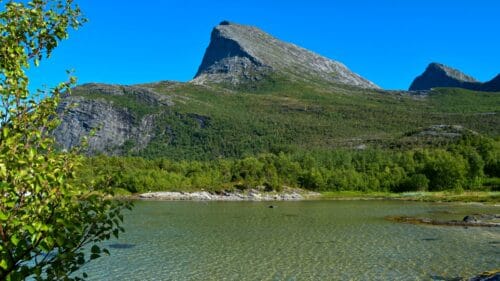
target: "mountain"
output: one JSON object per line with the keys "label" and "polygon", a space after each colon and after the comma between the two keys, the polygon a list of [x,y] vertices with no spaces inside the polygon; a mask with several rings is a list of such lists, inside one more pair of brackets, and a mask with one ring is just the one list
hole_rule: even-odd
{"label": "mountain", "polygon": [[500,75],[488,82],[482,83],[471,76],[463,73],[461,71],[439,63],[430,63],[424,72],[413,81],[409,89],[411,91],[417,91],[428,90],[439,87],[452,87],[483,91],[500,91]]}
{"label": "mountain", "polygon": [[489,81],[482,84],[480,88],[484,91],[499,92],[500,92],[500,75],[499,73],[496,77]]}
{"label": "mountain", "polygon": [[[62,99],[58,109],[62,122],[53,134],[62,149],[69,149],[80,143],[81,139],[95,130],[95,135],[88,140],[87,154],[130,155],[151,158],[163,157],[171,159],[200,159],[239,158],[264,152],[304,152],[337,148],[362,149],[373,147],[397,148],[431,143],[436,140],[441,143],[457,135],[455,128],[464,128],[459,133],[472,131],[492,137],[500,137],[500,96],[496,93],[479,92],[456,88],[439,88],[426,93],[380,90],[373,84],[351,72],[341,64],[322,57],[297,46],[282,42],[255,28],[223,22],[212,31],[212,39],[194,80],[186,83],[166,81],[137,85],[114,85],[91,83],[78,86]],[[484,85],[494,88],[500,81],[498,77]],[[472,80],[457,73],[447,75],[463,80]]]}
{"label": "mountain", "polygon": [[442,64],[436,63],[429,64],[424,73],[419,76],[414,80],[409,89],[411,91],[428,90],[435,87],[454,87],[465,88],[467,84],[479,82],[474,78],[457,70]]}
{"label": "mountain", "polygon": [[239,84],[247,82],[253,83],[263,79],[272,74],[280,74],[294,79],[309,80],[319,80],[350,85],[363,88],[379,88],[374,83],[349,70],[346,66],[339,62],[324,57],[295,45],[281,41],[257,28],[223,21],[212,30],[210,42],[194,79],[194,83],[218,83]]}

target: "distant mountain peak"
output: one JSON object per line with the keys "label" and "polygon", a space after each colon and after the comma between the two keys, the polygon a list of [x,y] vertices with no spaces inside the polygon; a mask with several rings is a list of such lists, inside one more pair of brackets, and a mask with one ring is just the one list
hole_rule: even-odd
{"label": "distant mountain peak", "polygon": [[424,72],[414,80],[409,89],[409,90],[413,91],[422,90],[428,90],[435,87],[464,87],[464,84],[469,83],[474,83],[478,82],[475,78],[462,72],[458,70],[440,63],[432,62],[434,63],[430,63]]}
{"label": "distant mountain peak", "polygon": [[225,20],[213,29],[210,42],[193,82],[202,84],[206,82],[238,84],[246,82],[252,82],[260,80],[274,72],[281,73],[296,79],[319,80],[350,85],[365,88],[380,88],[376,85],[353,72],[341,63],[327,58],[293,44],[284,42],[255,27],[230,22]]}
{"label": "distant mountain peak", "polygon": [[500,75],[488,82],[482,83],[473,77],[462,72],[456,69],[440,63],[433,62],[429,64],[424,72],[413,81],[409,89],[411,91],[429,90],[438,87],[452,87],[463,88],[472,90],[487,91],[499,91],[500,89],[499,85]]}
{"label": "distant mountain peak", "polygon": [[498,74],[495,78],[482,84],[482,87],[484,91],[500,91],[500,74]]}
{"label": "distant mountain peak", "polygon": [[434,63],[429,64],[427,71],[432,71],[436,70],[444,72],[445,74],[451,78],[462,81],[467,82],[479,82],[478,80],[473,77],[462,72],[457,69],[448,66],[440,63],[432,62]]}

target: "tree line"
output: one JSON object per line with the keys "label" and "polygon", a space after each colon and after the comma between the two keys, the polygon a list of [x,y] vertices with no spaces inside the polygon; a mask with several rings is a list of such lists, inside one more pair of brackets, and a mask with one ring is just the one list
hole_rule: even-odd
{"label": "tree line", "polygon": [[345,149],[264,153],[236,159],[214,159],[210,161],[202,161],[190,160],[176,161],[166,158],[147,159],[138,157],[118,157],[98,156],[89,158],[81,170],[79,180],[99,182],[134,193],[152,191],[179,191],[206,190],[215,191],[227,189],[244,189],[258,187],[279,191],[286,186],[318,191],[378,191],[391,192],[465,190],[498,190],[500,173],[500,142],[489,138],[476,135],[463,136],[460,141],[445,148],[418,148],[403,150],[375,149],[353,150]]}

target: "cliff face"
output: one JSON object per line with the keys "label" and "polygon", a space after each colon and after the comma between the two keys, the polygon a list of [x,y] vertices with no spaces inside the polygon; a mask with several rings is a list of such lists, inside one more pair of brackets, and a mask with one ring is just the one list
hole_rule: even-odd
{"label": "cliff face", "polygon": [[436,63],[431,63],[422,74],[413,81],[409,89],[411,91],[431,90],[431,88],[442,87],[454,87],[482,91],[500,91],[500,75],[488,82],[482,83],[471,76],[463,73],[458,70],[442,64]]}
{"label": "cliff face", "polygon": [[236,84],[261,80],[271,73],[279,73],[295,79],[310,80],[319,80],[350,85],[362,88],[379,88],[375,84],[350,71],[345,65],[314,53],[298,46],[281,41],[257,28],[227,22],[223,22],[213,29],[210,42],[193,82],[201,84],[206,83],[225,83]]}
{"label": "cliff face", "polygon": [[80,144],[83,137],[89,136],[91,131],[97,129],[95,136],[89,138],[87,150],[90,154],[97,152],[105,152],[109,154],[121,154],[127,143],[134,146],[134,150],[140,150],[146,146],[154,135],[154,126],[155,116],[154,112],[139,115],[128,107],[123,105],[123,101],[136,102],[142,106],[152,108],[157,105],[169,106],[173,104],[166,98],[148,89],[131,86],[122,86],[99,84],[86,84],[73,89],[73,95],[64,98],[58,108],[62,123],[54,132],[55,139],[63,149],[69,149]]}

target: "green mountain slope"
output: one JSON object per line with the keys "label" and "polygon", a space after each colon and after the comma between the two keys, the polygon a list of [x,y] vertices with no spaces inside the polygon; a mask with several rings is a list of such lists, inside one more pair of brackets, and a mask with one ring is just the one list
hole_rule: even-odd
{"label": "green mountain slope", "polygon": [[83,91],[84,87],[75,89],[74,95],[81,98],[107,102],[113,107],[126,110],[134,121],[139,124],[150,115],[154,121],[150,141],[140,147],[130,138],[113,154],[124,154],[148,157],[166,157],[174,159],[209,159],[221,157],[239,157],[265,152],[271,152],[335,148],[386,147],[394,144],[411,132],[434,125],[457,125],[491,137],[498,137],[500,133],[500,95],[496,93],[477,92],[459,89],[437,89],[425,95],[413,95],[406,92],[392,92],[376,90],[369,90],[331,84],[319,84],[292,82],[275,77],[272,81],[261,85],[255,89],[231,89],[216,85],[196,85],[189,83],[156,83],[139,86],[149,89],[173,103],[166,105],[139,98],[134,94],[115,96],[97,91],[93,92]]}

